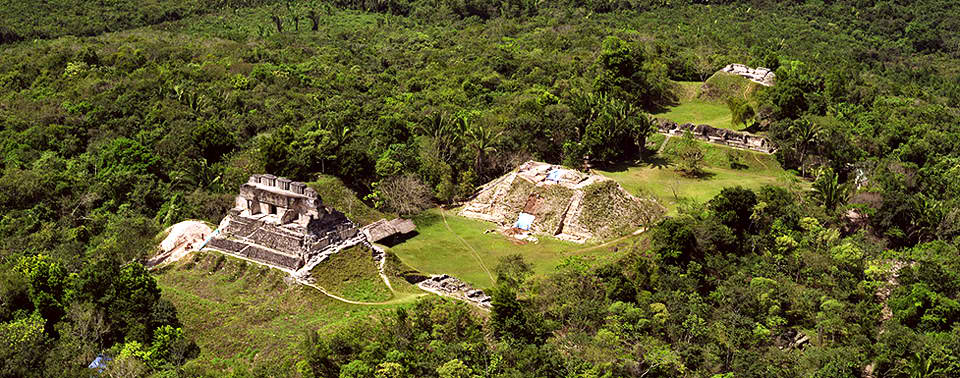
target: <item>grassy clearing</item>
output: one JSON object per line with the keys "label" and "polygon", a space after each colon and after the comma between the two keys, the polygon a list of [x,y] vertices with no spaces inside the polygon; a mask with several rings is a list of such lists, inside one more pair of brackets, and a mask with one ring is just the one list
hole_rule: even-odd
{"label": "grassy clearing", "polygon": [[311,288],[284,283],[284,272],[212,252],[200,252],[188,256],[180,261],[162,269],[155,276],[162,291],[162,296],[175,304],[188,335],[196,341],[201,350],[199,358],[189,361],[185,368],[190,376],[224,375],[234,373],[242,375],[256,364],[274,366],[278,369],[292,372],[299,357],[298,345],[306,331],[330,329],[348,324],[352,321],[395,306],[359,306],[336,301]]}
{"label": "grassy clearing", "polygon": [[738,150],[742,154],[744,167],[740,169],[732,169],[726,154],[734,149],[698,141],[705,153],[705,165],[706,177],[698,179],[686,177],[675,170],[670,158],[680,139],[675,137],[669,139],[660,157],[665,158],[662,164],[647,164],[616,170],[598,172],[617,181],[628,191],[637,195],[646,193],[654,195],[668,208],[668,213],[675,213],[678,204],[684,200],[706,201],[718,194],[724,187],[741,186],[754,189],[767,185],[773,185],[796,189],[804,188],[810,185],[792,173],[782,170],[774,156],[755,152]]}
{"label": "grassy clearing", "polygon": [[347,249],[331,256],[325,261],[317,265],[311,272],[311,276],[315,279],[317,284],[333,294],[351,300],[369,302],[379,302],[391,299],[392,294],[379,275],[378,264],[373,260],[370,249],[365,246],[359,245]]}
{"label": "grassy clearing", "polygon": [[391,250],[404,263],[426,274],[449,274],[481,288],[488,288],[494,284],[480,266],[470,249],[457,236],[461,237],[475,250],[485,265],[492,270],[496,265],[500,257],[515,253],[523,255],[533,266],[535,274],[543,274],[551,271],[568,256],[579,256],[589,261],[605,259],[609,255],[622,251],[624,246],[641,238],[633,236],[626,238],[622,242],[591,249],[592,244],[582,245],[561,241],[550,237],[537,235],[539,242],[521,244],[511,240],[496,232],[483,233],[487,230],[496,229],[496,225],[455,215],[455,211],[445,211],[445,217],[453,234],[446,227],[439,209],[431,209],[421,214],[413,219],[417,226],[418,235],[395,246]]}
{"label": "grassy clearing", "polygon": [[740,76],[719,72],[702,82],[676,82],[678,104],[669,108],[655,116],[680,123],[704,124],[719,128],[734,130],[742,130],[742,125],[733,126],[732,121],[732,115],[726,103],[727,99],[736,97],[744,99],[756,106],[752,101],[754,95],[762,86]]}
{"label": "grassy clearing", "polygon": [[669,108],[666,112],[655,115],[658,117],[670,120],[681,124],[685,123],[702,124],[706,124],[715,127],[733,130],[737,130],[732,124],[732,115],[727,105],[717,102],[698,99],[683,101],[676,106]]}

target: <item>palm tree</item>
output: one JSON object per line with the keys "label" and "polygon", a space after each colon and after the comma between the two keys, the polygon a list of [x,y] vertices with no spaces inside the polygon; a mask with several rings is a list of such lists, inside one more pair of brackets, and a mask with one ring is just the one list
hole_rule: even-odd
{"label": "palm tree", "polygon": [[800,164],[802,176],[805,176],[805,159],[810,147],[819,141],[822,133],[822,128],[818,125],[807,120],[801,120],[796,122],[795,122],[790,126],[789,131],[796,139],[798,145],[797,150],[800,156],[799,164]]}
{"label": "palm tree", "polygon": [[464,117],[459,120],[462,126],[462,129],[466,130],[466,135],[469,141],[467,146],[475,152],[475,171],[478,175],[482,175],[483,167],[487,154],[496,152],[496,147],[503,132],[494,132],[491,128],[483,126],[482,124],[471,124],[468,119]]}
{"label": "palm tree", "polygon": [[837,174],[831,168],[825,168],[821,173],[813,185],[814,194],[820,201],[827,211],[833,211],[838,206],[844,203],[847,199],[848,189],[846,185],[839,183]]}
{"label": "palm tree", "polygon": [[423,123],[419,126],[421,133],[434,139],[435,147],[437,151],[437,155],[440,159],[445,161],[451,159],[454,147],[464,133],[464,129],[466,122],[460,121],[452,123],[445,112],[435,112],[428,115]]}

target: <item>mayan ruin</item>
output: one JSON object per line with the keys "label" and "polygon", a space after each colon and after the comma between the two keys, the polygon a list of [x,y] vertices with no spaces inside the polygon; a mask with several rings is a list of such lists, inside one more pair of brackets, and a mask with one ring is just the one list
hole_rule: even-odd
{"label": "mayan ruin", "polygon": [[752,68],[742,64],[729,64],[719,71],[744,77],[756,83],[766,86],[773,86],[775,83],[776,76],[772,70],[762,67]]}
{"label": "mayan ruin", "polygon": [[474,198],[464,205],[459,214],[466,217],[493,222],[505,227],[510,234],[521,234],[527,232],[549,235],[562,240],[581,243],[594,239],[616,236],[654,222],[662,216],[663,208],[656,200],[648,198],[638,198],[625,191],[620,185],[604,176],[584,173],[557,165],[528,161],[513,171],[483,186]]}
{"label": "mayan ruin", "polygon": [[234,206],[220,224],[219,233],[209,242],[208,247],[239,256],[292,270],[300,269],[313,257],[358,236],[358,228],[343,213],[324,205],[317,192],[303,183],[267,174],[251,176],[246,184],[242,185]]}
{"label": "mayan ruin", "polygon": [[708,142],[743,149],[766,153],[772,153],[776,152],[776,147],[765,137],[743,132],[736,131],[713,127],[708,125],[697,125],[689,123],[679,124],[673,121],[662,119],[655,119],[658,128],[658,132],[669,135],[679,136],[689,131],[694,138]]}

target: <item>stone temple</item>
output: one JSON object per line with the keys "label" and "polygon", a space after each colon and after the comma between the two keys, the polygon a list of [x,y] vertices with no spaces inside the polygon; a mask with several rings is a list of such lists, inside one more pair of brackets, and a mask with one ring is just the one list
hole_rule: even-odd
{"label": "stone temple", "polygon": [[358,228],[343,213],[324,205],[317,192],[303,183],[267,174],[251,176],[246,184],[242,185],[234,207],[222,221],[217,234],[208,242],[208,247],[232,254],[293,270],[299,269],[314,257],[333,250],[339,245],[358,236]]}

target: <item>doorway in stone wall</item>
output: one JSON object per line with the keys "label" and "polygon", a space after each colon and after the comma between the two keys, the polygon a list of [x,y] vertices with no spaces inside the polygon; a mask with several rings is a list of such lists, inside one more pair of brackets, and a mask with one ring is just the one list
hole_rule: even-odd
{"label": "doorway in stone wall", "polygon": [[277,215],[277,208],[275,205],[269,204],[268,203],[268,208],[269,214]]}

